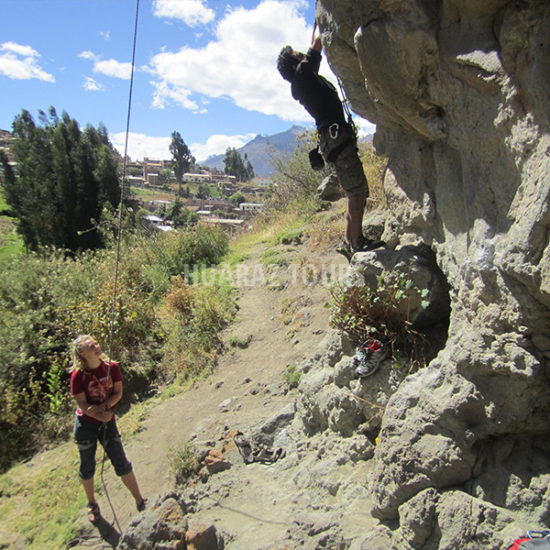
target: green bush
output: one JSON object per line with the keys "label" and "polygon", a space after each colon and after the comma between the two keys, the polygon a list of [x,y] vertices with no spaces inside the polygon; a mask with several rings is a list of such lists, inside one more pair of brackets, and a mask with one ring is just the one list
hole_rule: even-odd
{"label": "green bush", "polygon": [[284,375],[284,381],[288,384],[290,388],[296,388],[299,384],[301,377],[302,373],[296,370],[296,365],[292,364],[288,366],[287,370]]}
{"label": "green bush", "polygon": [[156,367],[162,362],[164,372],[181,371],[181,364],[188,365],[186,372],[196,374],[212,362],[211,358],[220,344],[219,332],[230,318],[233,306],[230,289],[204,285],[190,286],[191,314],[187,317],[171,305],[180,289],[172,280],[190,265],[218,263],[228,248],[228,238],[222,230],[199,225],[195,228],[149,239],[139,235],[126,235],[121,248],[116,294],[114,301],[116,256],[114,249],[82,253],[72,258],[60,251],[24,254],[0,265],[0,350],[3,360],[0,366],[0,390],[4,398],[0,401],[0,469],[10,464],[13,460],[37,450],[48,439],[66,436],[74,402],[69,396],[68,343],[80,333],[93,334],[107,354],[112,335],[112,357],[122,363],[125,380],[125,397],[136,391],[146,391],[157,371]]}
{"label": "green bush", "polygon": [[188,284],[179,276],[173,278],[171,288],[166,297],[164,321],[163,325],[166,336],[166,343],[163,364],[165,373],[171,378],[175,376],[185,379],[199,375],[212,368],[215,362],[215,355],[223,346],[221,331],[233,317],[236,310],[232,290],[227,286],[200,283],[193,285]]}
{"label": "green bush", "polygon": [[420,291],[405,275],[398,276],[392,275],[387,277],[381,276],[376,287],[372,288],[368,286],[358,287],[353,286],[344,290],[340,287],[331,288],[332,308],[331,325],[345,332],[353,343],[360,344],[370,337],[374,337],[382,341],[391,348],[395,365],[402,365],[402,357],[409,357],[409,371],[419,368],[425,361],[425,336],[415,329],[409,318],[410,302],[411,296],[417,293],[424,300],[427,290]]}
{"label": "green bush", "polygon": [[192,476],[197,473],[200,467],[200,463],[191,446],[187,444],[183,447],[179,449],[170,448],[169,453],[170,471],[174,476],[177,485],[182,485]]}
{"label": "green bush", "polygon": [[229,238],[223,229],[199,224],[195,228],[165,233],[159,236],[151,245],[150,251],[154,258],[155,262],[169,277],[194,272],[194,266],[201,264],[208,266],[217,264],[228,251],[229,247]]}
{"label": "green bush", "polygon": [[315,171],[311,168],[309,160],[309,151],[317,145],[317,132],[307,131],[298,137],[298,144],[292,153],[273,153],[271,160],[275,173],[271,176],[272,183],[264,209],[263,217],[268,217],[275,213],[287,210],[298,209],[306,214],[318,210],[321,202],[317,194],[317,189],[322,180],[331,172],[327,166],[320,172]]}

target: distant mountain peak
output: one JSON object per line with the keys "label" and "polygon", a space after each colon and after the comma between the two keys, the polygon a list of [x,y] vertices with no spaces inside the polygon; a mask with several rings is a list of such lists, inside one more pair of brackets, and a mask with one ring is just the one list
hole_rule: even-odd
{"label": "distant mountain peak", "polygon": [[[249,142],[237,150],[243,157],[246,154],[254,169],[256,175],[262,177],[268,177],[274,170],[270,162],[271,154],[274,147],[277,151],[286,151],[291,152],[297,144],[297,136],[308,129],[299,125],[294,125],[287,130],[270,136],[258,134]],[[200,164],[212,168],[223,170],[225,154],[210,156]]]}

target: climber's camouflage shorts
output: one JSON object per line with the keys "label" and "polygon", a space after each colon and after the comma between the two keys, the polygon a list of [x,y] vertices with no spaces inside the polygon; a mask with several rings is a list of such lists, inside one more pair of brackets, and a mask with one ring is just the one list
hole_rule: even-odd
{"label": "climber's camouflage shorts", "polygon": [[357,151],[356,140],[352,130],[348,125],[340,125],[336,127],[333,125],[319,131],[319,149],[325,161],[334,169],[342,187],[348,197],[364,194],[369,195],[369,190],[367,180]]}

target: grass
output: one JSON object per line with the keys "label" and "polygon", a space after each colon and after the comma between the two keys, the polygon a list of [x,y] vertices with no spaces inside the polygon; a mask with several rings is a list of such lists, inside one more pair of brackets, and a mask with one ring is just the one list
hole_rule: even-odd
{"label": "grass", "polygon": [[283,250],[276,248],[268,248],[262,255],[262,262],[267,266],[275,265],[280,266],[288,265],[289,261],[288,250]]}
{"label": "grass", "polygon": [[35,457],[33,463],[18,464],[0,477],[0,525],[9,526],[9,532],[0,527],[0,538],[5,539],[9,546],[43,550],[63,548],[70,540],[79,534],[77,524],[86,500],[78,479],[76,465],[78,454],[75,444],[66,443],[53,450]]}
{"label": "grass", "polygon": [[24,252],[24,247],[23,240],[15,230],[15,227],[11,218],[4,216],[0,216],[0,264]]}
{"label": "grass", "polygon": [[236,347],[242,349],[246,349],[252,340],[252,335],[248,335],[247,337],[243,338],[244,337],[233,336],[229,337],[227,341],[227,345],[230,347]]}
{"label": "grass", "polygon": [[296,388],[299,384],[301,376],[301,372],[297,371],[295,366],[296,365],[292,364],[288,366],[283,378],[290,388]]}
{"label": "grass", "polygon": [[[23,252],[24,248],[23,240],[22,239],[15,229],[15,225],[11,217],[3,215],[0,215],[0,263],[1,263]],[[0,213],[8,210],[8,206],[0,192]]]}
{"label": "grass", "polygon": [[169,448],[170,472],[174,477],[177,485],[182,485],[192,476],[197,473],[200,467],[200,463],[191,446],[187,444],[183,447],[179,449]]}
{"label": "grass", "polygon": [[[21,547],[44,550],[64,548],[72,538],[79,535],[83,525],[82,516],[86,501],[77,476],[78,456],[76,447],[73,442],[68,442],[33,458],[34,465],[18,464],[0,476],[0,540],[8,547]],[[222,275],[214,278],[224,284],[223,268],[234,267],[257,254],[261,254],[260,248],[272,247],[289,248],[280,244],[289,239],[308,240],[308,246],[322,247],[328,243],[326,235],[343,231],[343,211],[333,211],[304,216],[299,212],[281,212],[267,220],[257,219],[251,232],[240,235],[231,242],[231,249],[222,266]],[[197,381],[209,374],[204,372],[184,378],[177,378],[173,384],[163,390],[157,397],[132,407],[130,411],[120,418],[119,425],[125,439],[140,431],[143,422],[155,404],[187,390]],[[192,471],[193,461],[188,449],[175,449],[172,456],[174,469],[181,471]],[[294,365],[290,365],[284,376],[285,383],[294,388],[299,382],[300,374]],[[283,302],[280,309],[290,318],[297,305],[293,302]],[[248,339],[235,337],[227,344],[238,347],[244,346]],[[206,273],[205,278],[209,279],[210,273]]]}
{"label": "grass", "polygon": [[139,199],[147,201],[160,200],[166,201],[173,202],[175,198],[174,194],[169,192],[158,190],[141,188],[139,187],[132,187],[131,189],[132,193],[136,195]]}

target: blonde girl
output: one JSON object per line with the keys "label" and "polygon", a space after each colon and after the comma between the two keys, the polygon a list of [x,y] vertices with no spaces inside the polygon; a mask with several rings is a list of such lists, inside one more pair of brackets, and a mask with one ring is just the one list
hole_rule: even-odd
{"label": "blonde girl", "polygon": [[94,493],[94,476],[96,465],[95,455],[98,441],[102,444],[116,472],[135,499],[138,511],[145,509],[146,503],[142,496],[131,464],[126,457],[116,424],[114,412],[115,407],[122,397],[122,373],[118,363],[111,361],[103,354],[97,341],[89,335],[81,335],[72,342],[70,346],[72,365],[70,388],[78,406],[76,413],[74,428],[74,437],[79,450],[80,458],[79,476],[88,500],[88,518],[94,524],[100,519],[100,510]]}

